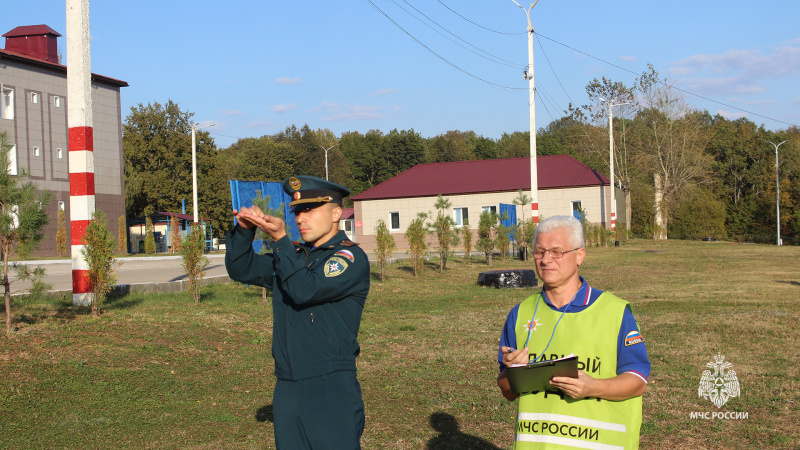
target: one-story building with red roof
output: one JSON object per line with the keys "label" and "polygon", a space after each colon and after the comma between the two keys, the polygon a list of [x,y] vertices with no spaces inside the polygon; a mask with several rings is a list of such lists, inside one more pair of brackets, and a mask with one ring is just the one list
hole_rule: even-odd
{"label": "one-story building with red roof", "polygon": [[[418,165],[353,197],[354,211],[353,239],[368,251],[376,248],[375,230],[378,220],[384,220],[391,232],[399,249],[408,249],[408,244],[404,236],[410,222],[420,213],[436,213],[435,204],[439,194],[450,200],[454,220],[459,227],[466,221],[474,236],[477,236],[478,220],[482,211],[507,212],[514,220],[531,218],[530,205],[522,206],[512,205],[521,190],[529,197],[531,187],[529,158],[518,158],[423,164]],[[538,188],[540,220],[555,215],[577,215],[582,211],[588,221],[611,228],[611,199],[610,180],[568,155],[537,156]],[[617,187],[616,226],[625,227],[625,205],[623,192]]]}

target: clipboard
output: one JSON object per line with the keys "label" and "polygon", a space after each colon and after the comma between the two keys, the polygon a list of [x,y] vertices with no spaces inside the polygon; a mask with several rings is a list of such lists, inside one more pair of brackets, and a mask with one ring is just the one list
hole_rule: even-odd
{"label": "clipboard", "polygon": [[578,374],[577,364],[578,360],[577,356],[571,356],[565,358],[554,360],[536,362],[522,365],[507,367],[506,371],[512,393],[523,393],[537,391],[544,391],[550,389],[558,389],[549,384],[549,380],[555,376],[577,378]]}

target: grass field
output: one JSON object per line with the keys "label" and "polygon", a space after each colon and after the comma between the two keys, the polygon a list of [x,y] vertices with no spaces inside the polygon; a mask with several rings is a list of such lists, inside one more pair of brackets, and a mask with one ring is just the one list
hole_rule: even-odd
{"label": "grass field", "polygon": [[[274,381],[270,354],[271,308],[261,303],[261,290],[235,284],[203,287],[201,303],[195,304],[188,293],[164,295],[133,295],[109,300],[99,318],[71,306],[71,299],[14,299],[13,309],[17,331],[11,338],[0,337],[0,448],[273,448],[271,398]],[[800,248],[724,243],[632,241],[618,248],[590,248],[581,272],[593,285],[631,301],[654,366],[644,400],[641,448],[800,448],[800,392],[798,320],[800,316]],[[437,273],[432,262],[418,278],[403,261],[390,267],[386,283],[374,279],[361,326],[359,368],[368,421],[362,442],[365,449],[510,449],[516,404],[504,401],[496,387],[496,348],[507,311],[534,290],[498,290],[476,286],[478,273],[489,269],[482,261],[455,259],[444,274]],[[741,385],[741,394],[719,409],[696,393],[704,366],[720,352],[732,364]],[[747,412],[747,420],[691,419],[690,412]],[[532,268],[532,262],[496,261],[492,268]]]}

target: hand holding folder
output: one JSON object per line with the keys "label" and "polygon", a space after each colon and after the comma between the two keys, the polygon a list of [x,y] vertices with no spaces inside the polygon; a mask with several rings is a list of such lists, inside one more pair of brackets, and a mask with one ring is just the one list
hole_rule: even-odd
{"label": "hand holding folder", "polygon": [[554,360],[533,362],[526,364],[517,364],[506,368],[506,371],[512,392],[519,393],[556,389],[549,382],[552,377],[565,377],[578,378],[577,357],[572,354],[566,357]]}

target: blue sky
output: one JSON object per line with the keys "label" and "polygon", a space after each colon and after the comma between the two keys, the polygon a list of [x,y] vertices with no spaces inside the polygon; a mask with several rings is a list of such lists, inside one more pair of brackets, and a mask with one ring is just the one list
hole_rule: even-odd
{"label": "blue sky", "polygon": [[[497,139],[505,132],[525,131],[529,126],[527,82],[521,76],[527,62],[526,15],[512,0],[352,0],[340,2],[266,1],[140,1],[132,2],[94,2],[90,4],[92,72],[127,81],[131,86],[122,89],[123,119],[134,105],[174,100],[200,124],[215,123],[209,130],[219,147],[227,147],[241,137],[256,137],[281,131],[291,125],[328,128],[338,135],[347,131],[413,129],[426,138],[457,129]],[[706,0],[660,2],[637,0],[540,0],[532,11],[535,39],[535,71],[537,90],[537,128],[562,116],[569,103],[586,104],[585,86],[594,78],[604,77],[630,85],[651,64],[686,94],[686,99],[692,106],[732,118],[743,116],[774,131],[800,123],[800,3],[796,0],[769,0],[762,2]],[[46,24],[65,36],[65,1],[31,0],[3,5],[0,34],[22,25]],[[59,48],[67,58],[65,37],[60,38]]]}

